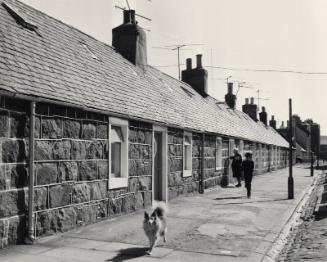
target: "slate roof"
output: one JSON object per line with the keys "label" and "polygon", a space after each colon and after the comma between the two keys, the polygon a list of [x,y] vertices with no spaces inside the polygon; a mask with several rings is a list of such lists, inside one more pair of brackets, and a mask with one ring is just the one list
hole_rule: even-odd
{"label": "slate roof", "polygon": [[189,85],[177,80],[150,66],[144,70],[135,66],[125,59],[110,46],[86,34],[31,7],[16,0],[0,0],[0,3],[5,2],[16,9],[32,24],[38,26],[37,33],[18,25],[14,19],[1,4],[0,9],[0,90],[7,91],[11,93],[53,100],[89,109],[94,109],[121,115],[127,118],[133,117],[141,120],[155,122],[191,130],[203,131],[241,138],[253,141],[287,147],[287,142],[273,129],[256,122],[240,111],[228,109],[226,105],[211,97],[204,98],[192,89]]}

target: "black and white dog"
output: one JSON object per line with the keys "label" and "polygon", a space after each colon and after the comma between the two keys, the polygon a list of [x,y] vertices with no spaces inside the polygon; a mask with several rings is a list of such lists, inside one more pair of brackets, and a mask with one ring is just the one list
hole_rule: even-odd
{"label": "black and white dog", "polygon": [[155,246],[160,237],[162,237],[164,242],[166,242],[167,222],[167,210],[168,212],[167,205],[163,202],[155,202],[153,206],[153,209],[151,213],[149,213],[145,211],[144,215],[143,228],[145,233],[149,240],[150,246],[150,250],[149,248],[148,254],[151,254],[153,249]]}

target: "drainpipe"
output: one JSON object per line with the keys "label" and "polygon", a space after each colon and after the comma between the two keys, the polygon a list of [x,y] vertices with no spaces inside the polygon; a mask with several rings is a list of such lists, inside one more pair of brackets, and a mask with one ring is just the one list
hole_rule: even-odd
{"label": "drainpipe", "polygon": [[201,156],[201,166],[199,186],[199,193],[202,194],[204,193],[204,145],[205,137],[205,133],[202,134]]}
{"label": "drainpipe", "polygon": [[35,102],[32,101],[30,104],[30,124],[29,145],[29,180],[28,201],[28,234],[25,240],[26,245],[27,244],[33,244],[35,239],[34,234],[33,216],[34,204],[34,140],[35,118]]}

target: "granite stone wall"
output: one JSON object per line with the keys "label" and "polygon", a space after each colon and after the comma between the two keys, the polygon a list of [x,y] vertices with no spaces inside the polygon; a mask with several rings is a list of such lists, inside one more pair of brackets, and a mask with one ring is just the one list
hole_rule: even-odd
{"label": "granite stone wall", "polygon": [[[29,103],[19,100],[15,100],[8,98],[0,97],[0,249],[10,244],[15,244],[19,243],[23,240],[26,230],[26,221],[25,214],[27,211],[27,189],[29,172],[27,163],[28,159],[29,120]],[[36,130],[40,130],[40,124],[39,119],[36,119]]]}
{"label": "granite stone wall", "polygon": [[199,183],[201,175],[201,164],[202,166],[201,157],[202,139],[202,135],[194,133],[193,132],[192,141],[192,170],[193,180]]}
{"label": "granite stone wall", "polygon": [[[152,200],[152,126],[138,122],[129,122],[129,184],[127,188],[109,190],[109,162],[108,158],[109,142],[108,131],[109,125],[107,116],[59,106],[37,103],[36,108],[35,141],[34,181],[34,215],[35,235],[39,236],[60,232],[108,218],[131,212],[150,205]],[[28,147],[29,125],[29,103],[1,97],[0,112],[0,239],[0,248],[7,245],[21,243],[25,236],[27,224],[26,217],[28,206]]]}
{"label": "granite stone wall", "polygon": [[264,173],[268,172],[270,168],[270,164],[269,160],[270,162],[269,155],[269,149],[267,145],[262,145],[262,162],[263,160],[262,171],[260,172]]}
{"label": "granite stone wall", "polygon": [[151,187],[152,131],[150,127],[137,122],[130,122],[129,129],[129,179],[128,188],[115,189],[109,190],[109,174],[108,147],[110,140],[108,136],[108,117],[106,116],[77,110],[60,108],[55,109],[53,106],[39,105],[37,112],[41,120],[41,128],[39,137],[36,141],[35,153],[36,179],[35,188],[40,191],[40,196],[36,195],[37,202],[36,209],[36,236],[57,232],[62,232],[78,226],[93,223],[99,220],[112,217],[131,212],[151,204]]}
{"label": "granite stone wall", "polygon": [[[35,132],[35,182],[35,229],[36,236],[66,231],[80,225],[91,223],[108,216],[108,211],[113,203],[109,203],[108,178],[109,165],[108,158],[109,143],[108,134],[108,117],[106,116],[69,108],[45,104],[36,104],[36,115],[40,122],[40,129]],[[127,194],[126,190],[121,190],[120,194]]]}
{"label": "granite stone wall", "polygon": [[152,125],[146,123],[135,121],[130,121],[129,124],[129,192],[133,192],[136,200],[136,205],[135,209],[145,208],[151,205],[152,197],[152,133],[153,135]]}
{"label": "granite stone wall", "polygon": [[[183,130],[170,128],[168,130],[168,195],[169,199],[174,199],[180,195],[189,193],[198,192],[198,188],[199,182],[198,172],[194,173],[193,172],[193,176],[183,177]],[[198,142],[193,140],[192,142],[193,144],[192,151],[198,147]],[[193,166],[198,165],[199,161],[195,161],[193,157]],[[194,161],[196,162],[194,165]]]}
{"label": "granite stone wall", "polygon": [[203,177],[204,181],[204,187],[205,189],[219,185],[221,181],[222,177],[223,170],[220,170],[216,171],[216,153],[217,147],[216,140],[216,136],[210,135],[205,135],[204,146],[204,173]]}
{"label": "granite stone wall", "polygon": [[256,175],[260,174],[261,170],[261,166],[260,162],[261,158],[259,146],[257,143],[253,143],[251,146],[252,149],[250,150],[254,153],[253,154],[252,158],[254,162],[254,175]]}

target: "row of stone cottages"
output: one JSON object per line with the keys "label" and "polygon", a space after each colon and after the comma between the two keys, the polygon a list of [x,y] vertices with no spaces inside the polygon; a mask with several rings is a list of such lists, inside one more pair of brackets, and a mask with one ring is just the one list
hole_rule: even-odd
{"label": "row of stone cottages", "polygon": [[[26,236],[30,238],[67,230],[105,218],[116,216],[149,206],[154,199],[166,201],[182,194],[202,191],[207,188],[230,182],[228,165],[224,165],[234,147],[253,151],[257,174],[287,166],[287,142],[272,128],[265,123],[253,120],[249,115],[235,109],[235,98],[230,84],[226,102],[220,102],[207,94],[207,71],[201,66],[201,55],[197,56],[197,65],[193,69],[191,60],[187,60],[187,67],[182,73],[183,81],[179,81],[148,65],[146,57],[146,39],[144,31],[136,24],[133,11],[125,11],[123,24],[113,29],[113,47],[97,40],[16,0],[0,0],[0,95],[0,242],[0,247],[21,242]],[[252,101],[244,106],[244,111],[255,106]]]}

